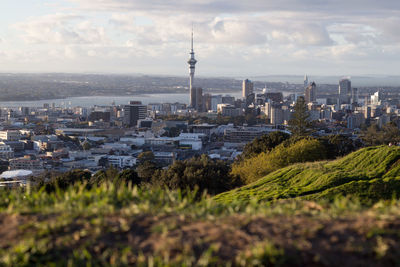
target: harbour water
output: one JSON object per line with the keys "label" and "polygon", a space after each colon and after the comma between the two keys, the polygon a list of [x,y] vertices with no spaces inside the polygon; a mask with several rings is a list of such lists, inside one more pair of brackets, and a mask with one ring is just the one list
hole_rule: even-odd
{"label": "harbour water", "polygon": [[[188,104],[189,102],[189,93],[168,93],[164,94],[151,94],[129,95],[107,96],[93,96],[71,97],[59,99],[38,100],[32,101],[0,101],[0,108],[36,107],[43,107],[44,104],[48,104],[52,105],[54,103],[56,107],[83,107],[87,108],[95,106],[123,105],[127,104],[131,101],[140,101],[144,104],[155,103],[176,103],[176,102]],[[203,92],[206,93],[210,93],[214,95],[227,95],[235,97],[237,99],[242,97],[242,92],[241,91],[225,92]],[[283,91],[283,95],[286,96],[291,93]],[[261,93],[260,91],[255,93]]]}
{"label": "harbour water", "polygon": [[[34,101],[10,101],[0,102],[0,107],[43,107],[44,104],[50,104],[54,103],[56,107],[74,107],[78,106],[83,107],[88,107],[110,105],[114,104],[119,105],[129,104],[130,101],[140,101],[144,104],[155,103],[174,103],[179,102],[188,104],[189,100],[189,93],[179,93],[177,94],[156,94],[116,96],[92,96],[76,97],[72,97],[61,99],[40,100]],[[241,91],[237,92],[219,93],[218,94],[235,96],[233,97],[237,98],[241,97]]]}

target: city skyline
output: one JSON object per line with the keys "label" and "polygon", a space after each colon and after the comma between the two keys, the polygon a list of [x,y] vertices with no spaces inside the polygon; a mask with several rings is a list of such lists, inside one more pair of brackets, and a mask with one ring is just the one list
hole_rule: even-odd
{"label": "city skyline", "polygon": [[49,1],[19,1],[4,0],[3,13],[0,19],[0,72],[73,72],[136,73],[183,76],[187,71],[187,52],[190,47],[190,34],[193,22],[196,35],[196,51],[201,64],[196,76],[238,76],[311,74],[316,75],[363,75],[367,74],[396,75],[400,58],[400,40],[397,28],[399,21],[400,2],[392,1],[378,2],[373,0],[361,1],[325,1],[323,5],[317,0],[287,0],[278,2],[253,0],[249,2],[214,0],[202,1],[169,2],[108,0],[98,1],[77,0]]}

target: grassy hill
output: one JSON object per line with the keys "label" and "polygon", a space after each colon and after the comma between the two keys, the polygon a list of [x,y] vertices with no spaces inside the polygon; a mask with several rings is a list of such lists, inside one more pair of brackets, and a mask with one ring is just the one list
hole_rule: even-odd
{"label": "grassy hill", "polygon": [[[381,200],[372,205],[365,205],[360,202],[366,199],[391,198],[393,193],[399,192],[400,161],[400,147],[382,147],[365,148],[337,161],[306,164],[298,164],[279,170],[248,186],[211,198],[205,195],[200,197],[194,192],[183,194],[179,191],[151,188],[140,188],[106,182],[101,185],[89,188],[82,184],[77,184],[66,189],[48,193],[44,190],[0,190],[0,266],[322,266],[395,266],[400,264],[400,200]],[[333,197],[338,193],[355,195],[360,199]],[[259,203],[261,199],[277,201]]]}
{"label": "grassy hill", "polygon": [[395,194],[400,195],[400,147],[379,146],[375,147],[364,148],[345,157],[334,161],[296,164],[283,168],[268,175],[255,182],[248,185],[216,196],[215,200],[222,202],[257,200],[268,200],[292,198],[297,198],[299,197],[309,199],[328,198],[332,199],[335,195],[350,195],[358,197],[365,201],[369,200],[373,201],[381,199],[391,199]]}
{"label": "grassy hill", "polygon": [[346,199],[337,199],[332,202],[323,201],[285,200],[265,205],[256,202],[223,204],[205,196],[199,199],[193,193],[183,197],[181,193],[162,190],[139,189],[125,186],[117,187],[111,184],[106,184],[88,190],[83,186],[76,186],[56,193],[36,192],[0,192],[0,266],[212,266],[385,266],[393,266],[400,263],[400,224],[398,219],[400,212],[400,201],[380,202],[371,207],[364,206],[357,202]]}

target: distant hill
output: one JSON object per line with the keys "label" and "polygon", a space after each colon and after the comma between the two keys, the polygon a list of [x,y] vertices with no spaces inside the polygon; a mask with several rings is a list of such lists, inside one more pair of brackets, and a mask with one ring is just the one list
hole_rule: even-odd
{"label": "distant hill", "polygon": [[333,198],[337,195],[350,195],[355,196],[365,201],[373,201],[381,199],[391,199],[395,194],[399,196],[400,190],[400,147],[379,146],[366,148],[360,150],[340,159],[328,162],[305,163],[292,165],[274,172],[255,182],[240,188],[217,195],[214,199],[220,202],[227,202],[257,200],[268,200],[294,198],[318,199],[321,198]]}

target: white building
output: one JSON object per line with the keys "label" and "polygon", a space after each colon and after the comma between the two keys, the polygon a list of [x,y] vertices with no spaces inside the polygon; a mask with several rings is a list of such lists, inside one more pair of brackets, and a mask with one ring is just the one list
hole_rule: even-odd
{"label": "white building", "polygon": [[199,133],[181,133],[177,139],[179,141],[179,145],[182,146],[190,146],[192,150],[202,150],[203,140],[206,136],[205,134]]}
{"label": "white building", "polygon": [[109,164],[113,166],[121,169],[126,168],[130,168],[136,165],[137,159],[131,156],[119,156],[111,155],[107,157]]}
{"label": "white building", "polygon": [[381,104],[382,96],[381,92],[379,91],[377,92],[375,92],[371,97],[371,104],[374,105],[379,105]]}

